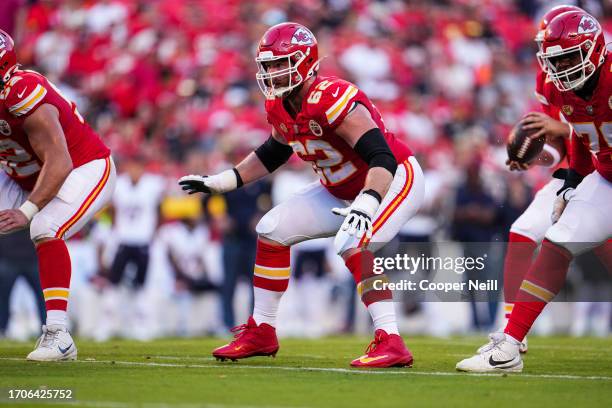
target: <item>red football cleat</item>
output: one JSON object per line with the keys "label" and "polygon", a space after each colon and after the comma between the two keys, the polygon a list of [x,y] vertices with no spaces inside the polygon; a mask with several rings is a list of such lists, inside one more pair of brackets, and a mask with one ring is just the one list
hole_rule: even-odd
{"label": "red football cleat", "polygon": [[236,333],[233,341],[228,344],[215,349],[212,353],[215,358],[222,361],[229,359],[233,361],[240,359],[256,356],[275,356],[279,348],[278,341],[276,335],[275,328],[265,323],[258,326],[253,318],[249,317],[247,323],[233,328],[231,331]]}
{"label": "red football cleat", "polygon": [[411,353],[406,347],[402,339],[399,335],[393,334],[389,335],[383,330],[380,329],[375,331],[375,338],[369,345],[366,350],[366,354],[351,362],[351,366],[356,367],[374,367],[379,368],[412,366],[413,361],[413,357]]}

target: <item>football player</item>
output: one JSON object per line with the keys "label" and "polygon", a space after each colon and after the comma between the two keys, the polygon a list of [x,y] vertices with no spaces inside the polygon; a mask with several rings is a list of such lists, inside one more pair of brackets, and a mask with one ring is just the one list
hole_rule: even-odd
{"label": "football player", "polygon": [[570,11],[553,18],[545,32],[539,57],[545,65],[549,77],[559,92],[551,93],[548,103],[560,110],[560,117],[572,126],[570,162],[569,169],[564,170],[564,183],[558,191],[552,211],[552,225],[546,232],[540,253],[530,268],[520,286],[514,307],[503,333],[492,333],[486,351],[459,362],[456,367],[459,371],[478,372],[505,371],[522,372],[523,364],[519,351],[520,344],[529,330],[548,302],[552,300],[563,286],[569,265],[573,257],[603,244],[612,236],[612,220],[609,215],[612,205],[612,61],[607,52],[603,31],[595,18],[583,11]]}
{"label": "football player", "polygon": [[[562,180],[552,178],[547,184],[538,191],[529,206],[517,219],[512,225],[510,229],[506,254],[504,261],[504,296],[505,300],[504,311],[506,319],[510,316],[520,285],[532,262],[535,251],[542,241],[547,230],[552,224],[550,217],[542,216],[550,211],[555,200],[557,192],[563,184]],[[546,136],[547,141],[541,154],[529,164],[525,164],[508,160],[507,164],[511,170],[526,170],[532,165],[539,165],[554,168],[564,159],[569,148],[570,125],[560,120],[559,109],[551,105],[548,101],[551,93],[557,90],[546,74],[546,66],[538,59],[541,69],[537,72],[535,96],[541,105],[542,112],[530,112],[522,119],[522,128],[528,130],[535,130],[531,137]],[[535,39],[540,50],[547,26],[554,17],[568,11],[582,11],[579,7],[562,5],[554,7],[545,14],[540,21]],[[520,347],[522,353],[527,352],[527,339],[525,338]],[[479,352],[485,351],[491,343],[480,348]]]}
{"label": "football player", "polygon": [[266,98],[267,119],[272,127],[270,138],[234,168],[212,176],[186,176],[179,181],[188,192],[223,193],[254,181],[272,172],[285,163],[294,152],[302,159],[311,163],[320,180],[269,211],[256,226],[258,238],[254,276],[254,311],[247,323],[234,329],[238,333],[232,342],[213,351],[213,355],[219,359],[237,359],[260,355],[275,355],[279,347],[275,331],[277,311],[282,294],[287,288],[290,275],[290,246],[306,240],[335,236],[334,246],[357,282],[359,293],[373,320],[375,332],[374,337],[365,354],[351,362],[352,366],[380,367],[411,366],[413,357],[399,336],[391,291],[383,287],[386,276],[373,274],[373,253],[391,240],[420,207],[424,193],[424,181],[422,171],[408,147],[387,130],[379,112],[363,92],[354,85],[339,78],[318,76],[319,62],[317,42],[310,30],[297,23],[283,23],[269,28],[259,42],[256,59],[259,70],[256,76],[259,85]]}
{"label": "football player", "polygon": [[99,209],[110,199],[114,185],[115,171],[109,150],[83,119],[73,102],[67,100],[49,80],[37,72],[21,69],[17,62],[13,40],[5,31],[0,31],[0,160],[0,233],[5,234],[28,227],[37,252],[40,278],[47,310],[46,323],[34,350],[27,356],[27,360],[42,361],[75,360],[77,356],[77,349],[67,329],[67,310],[71,272],[71,260],[64,240],[78,232]]}

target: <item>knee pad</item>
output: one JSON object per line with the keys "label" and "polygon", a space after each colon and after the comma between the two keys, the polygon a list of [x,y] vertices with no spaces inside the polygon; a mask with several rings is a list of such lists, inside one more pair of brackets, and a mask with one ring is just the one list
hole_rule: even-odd
{"label": "knee pad", "polygon": [[56,233],[54,229],[53,224],[44,214],[39,213],[35,215],[30,224],[30,237],[33,242],[42,238],[54,238]]}
{"label": "knee pad", "polygon": [[256,226],[255,229],[258,235],[271,240],[279,243],[284,244],[283,238],[279,232],[279,227],[281,216],[279,209],[276,207],[266,213],[260,220]]}

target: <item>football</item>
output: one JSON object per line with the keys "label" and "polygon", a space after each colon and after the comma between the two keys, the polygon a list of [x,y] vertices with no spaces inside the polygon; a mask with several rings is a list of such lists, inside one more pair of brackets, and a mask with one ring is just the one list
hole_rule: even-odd
{"label": "football", "polygon": [[530,138],[529,136],[538,131],[536,129],[530,130],[526,130],[522,129],[522,121],[516,124],[508,136],[507,147],[508,159],[522,163],[527,163],[536,158],[542,150],[545,143],[545,136],[534,138]]}

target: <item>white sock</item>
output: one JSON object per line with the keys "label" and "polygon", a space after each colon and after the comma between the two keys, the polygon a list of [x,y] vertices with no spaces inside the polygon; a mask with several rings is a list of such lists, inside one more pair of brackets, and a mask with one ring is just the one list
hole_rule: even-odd
{"label": "white sock", "polygon": [[253,318],[258,325],[266,323],[276,328],[276,319],[280,300],[284,292],[280,292],[272,291],[256,287],[254,287],[254,305]]}
{"label": "white sock", "polygon": [[67,312],[60,310],[48,310],[46,318],[46,326],[60,326],[65,329],[67,326]]}
{"label": "white sock", "polygon": [[367,308],[371,316],[375,330],[382,329],[388,334],[395,334],[399,335],[393,301],[380,301],[370,304]]}

